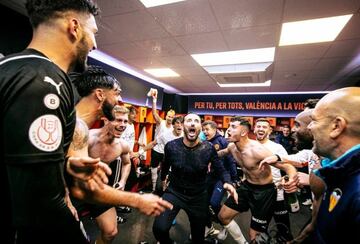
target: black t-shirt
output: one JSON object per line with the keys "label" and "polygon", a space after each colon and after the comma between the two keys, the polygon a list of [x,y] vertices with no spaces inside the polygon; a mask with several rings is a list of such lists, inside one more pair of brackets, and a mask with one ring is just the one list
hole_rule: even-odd
{"label": "black t-shirt", "polygon": [[[11,205],[13,216],[13,221],[16,226],[25,226],[29,225],[42,226],[48,221],[47,225],[55,223],[63,224],[64,219],[69,217],[67,208],[63,201],[64,193],[63,170],[65,156],[72,137],[76,121],[75,116],[73,88],[68,76],[57,66],[39,52],[30,48],[20,53],[8,56],[0,60],[0,103],[2,117],[1,122],[1,170],[7,170],[7,174],[11,196]],[[6,186],[6,179],[2,179]]]}
{"label": "black t-shirt", "polygon": [[[167,143],[165,147],[165,158],[162,166],[161,179],[164,180],[166,176],[169,172],[169,178],[170,181],[169,188],[187,194],[194,195],[205,191],[206,187],[206,176],[208,172],[208,166],[210,162],[213,168],[218,174],[224,182],[230,183],[230,176],[219,159],[216,151],[214,147],[210,142],[206,141],[201,142],[196,146],[191,148],[186,146],[183,142],[183,138],[179,138]],[[171,166],[171,172],[168,171]]]}

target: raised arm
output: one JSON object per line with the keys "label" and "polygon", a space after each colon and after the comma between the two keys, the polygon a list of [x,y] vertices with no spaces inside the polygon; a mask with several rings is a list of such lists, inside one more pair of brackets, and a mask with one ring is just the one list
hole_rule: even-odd
{"label": "raised arm", "polygon": [[157,125],[161,125],[160,124],[162,121],[163,120],[159,115],[156,108],[157,100],[157,90],[156,90],[154,91],[153,91],[151,95],[152,95],[152,114],[155,120]]}

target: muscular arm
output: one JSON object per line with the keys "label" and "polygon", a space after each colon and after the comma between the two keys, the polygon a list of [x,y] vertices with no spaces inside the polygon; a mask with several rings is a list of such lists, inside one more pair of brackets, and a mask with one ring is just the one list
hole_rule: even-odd
{"label": "muscular arm", "polygon": [[88,128],[86,124],[83,120],[77,118],[73,138],[68,151],[68,156],[88,156],[88,145],[89,135]]}
{"label": "muscular arm", "polygon": [[155,195],[151,194],[145,194],[141,195],[137,193],[128,192],[124,191],[120,191],[114,188],[107,185],[101,190],[97,189],[91,192],[89,191],[84,191],[79,187],[75,184],[71,189],[71,192],[74,197],[81,199],[86,199],[93,203],[102,205],[104,204],[116,206],[119,205],[123,205],[133,207],[139,209],[143,213],[148,215],[156,216],[167,209],[173,208],[171,204]]}
{"label": "muscular arm", "polygon": [[104,163],[100,162],[100,159],[93,159],[88,156],[88,147],[89,133],[87,125],[81,119],[77,119],[73,139],[70,145],[67,156],[70,157],[66,163],[66,172],[74,178],[83,182],[82,186],[89,190],[93,190],[98,187],[103,188],[103,184],[106,184],[108,180],[105,174],[111,174],[110,168]]}
{"label": "muscular arm", "polygon": [[122,161],[121,177],[120,182],[121,190],[124,190],[129,174],[131,170],[130,150],[130,149],[128,145],[124,145],[123,149],[123,153],[120,156]]}
{"label": "muscular arm", "polygon": [[219,158],[222,157],[223,157],[230,154],[229,145],[227,148],[217,151],[217,153]]}

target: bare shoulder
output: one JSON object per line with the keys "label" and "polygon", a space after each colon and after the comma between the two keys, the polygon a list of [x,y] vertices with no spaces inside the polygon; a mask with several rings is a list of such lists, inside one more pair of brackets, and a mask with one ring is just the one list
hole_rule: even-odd
{"label": "bare shoulder", "polygon": [[234,150],[236,146],[235,145],[232,141],[231,143],[229,143],[227,147],[229,151],[230,151]]}
{"label": "bare shoulder", "polygon": [[89,138],[89,130],[86,124],[82,119],[78,118],[77,117],[75,129],[74,131],[73,138],[71,145],[72,150],[76,151],[81,149],[85,147],[87,145]]}
{"label": "bare shoulder", "polygon": [[259,142],[255,140],[251,140],[251,145],[252,151],[254,155],[255,156],[260,160],[261,160],[269,156],[273,155],[273,153],[263,145]]}
{"label": "bare shoulder", "polygon": [[124,154],[130,153],[130,147],[128,143],[124,140],[123,139],[119,139],[118,141],[117,139],[116,146],[121,153],[120,153],[121,155]]}

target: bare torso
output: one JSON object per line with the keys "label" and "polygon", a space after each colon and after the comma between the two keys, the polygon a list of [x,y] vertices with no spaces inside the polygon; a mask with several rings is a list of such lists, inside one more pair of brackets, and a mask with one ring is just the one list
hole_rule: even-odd
{"label": "bare torso", "polygon": [[100,129],[93,129],[95,130],[90,130],[89,137],[89,156],[95,158],[100,158],[102,162],[109,164],[120,156],[122,157],[128,154],[130,150],[128,145],[124,140],[120,139],[118,139],[110,141],[106,140],[102,140],[100,134]]}
{"label": "bare torso", "polygon": [[233,143],[229,144],[228,149],[238,164],[242,169],[246,178],[249,182],[253,184],[262,185],[272,183],[272,176],[270,166],[266,165],[264,169],[259,169],[259,164],[265,157],[274,155],[260,143],[254,140],[249,139],[244,142],[238,142],[238,144],[242,144],[237,146]]}

